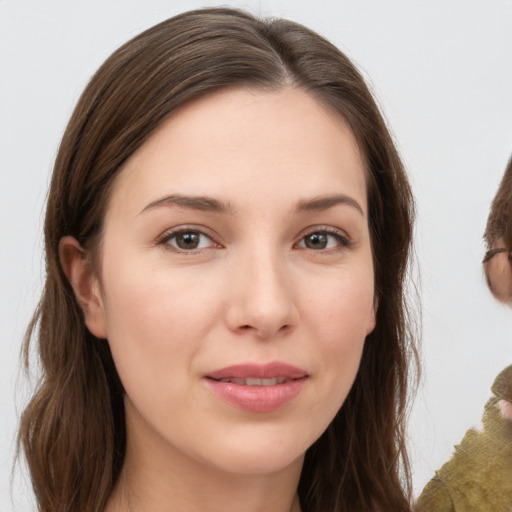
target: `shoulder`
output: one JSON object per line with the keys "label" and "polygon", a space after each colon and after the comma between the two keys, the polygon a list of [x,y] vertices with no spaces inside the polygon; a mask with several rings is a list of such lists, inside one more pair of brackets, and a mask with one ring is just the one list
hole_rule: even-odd
{"label": "shoulder", "polygon": [[451,496],[450,490],[439,473],[437,473],[436,476],[431,479],[424,489],[414,508],[415,512],[452,512],[456,510]]}

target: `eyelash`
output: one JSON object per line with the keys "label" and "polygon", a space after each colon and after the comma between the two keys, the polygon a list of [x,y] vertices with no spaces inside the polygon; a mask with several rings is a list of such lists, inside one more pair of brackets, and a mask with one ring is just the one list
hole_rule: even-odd
{"label": "eyelash", "polygon": [[303,242],[307,237],[315,234],[320,235],[325,235],[334,237],[339,244],[340,245],[333,248],[322,249],[316,250],[305,247],[301,247],[301,249],[308,250],[308,249],[314,252],[322,254],[327,254],[345,249],[350,249],[353,245],[353,241],[343,232],[335,228],[329,227],[315,227],[309,231],[301,237],[299,243]]}
{"label": "eyelash", "polygon": [[197,254],[211,247],[206,247],[188,250],[179,248],[171,245],[169,242],[173,239],[182,234],[197,234],[202,237],[206,237],[211,241],[211,245],[215,248],[222,248],[221,244],[215,241],[214,237],[210,234],[200,229],[192,227],[184,227],[165,233],[155,240],[155,245],[165,246],[172,251],[181,254]]}
{"label": "eyelash", "polygon": [[[187,250],[172,246],[169,242],[181,234],[198,234],[199,236],[208,238],[211,242],[212,248],[224,248],[221,244],[216,241],[212,235],[205,232],[201,229],[191,227],[189,228],[185,227],[163,233],[160,237],[155,240],[155,245],[167,246],[168,249],[180,254],[197,254],[211,247],[206,247]],[[307,237],[313,235],[325,235],[334,237],[339,245],[338,247],[317,250],[306,247],[298,247],[302,250],[308,250],[314,253],[324,254],[339,251],[344,249],[348,249],[353,246],[353,242],[349,237],[339,230],[335,228],[325,227],[317,227],[304,234],[294,246],[304,242]]]}

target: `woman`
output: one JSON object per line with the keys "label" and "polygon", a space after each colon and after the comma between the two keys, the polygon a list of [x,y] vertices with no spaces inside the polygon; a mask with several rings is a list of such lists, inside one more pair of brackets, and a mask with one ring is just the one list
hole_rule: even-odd
{"label": "woman", "polygon": [[20,433],[40,511],[87,511],[192,510],[267,510],[278,511],[409,510],[409,476],[404,430],[409,361],[415,354],[403,291],[412,230],[413,200],[403,167],[384,122],[362,78],[347,58],[319,35],[286,20],[261,20],[232,9],[208,9],[182,14],[153,27],[120,48],[100,68],[85,90],[66,129],[55,164],[45,220],[47,275],[43,297],[28,332],[25,351],[36,332],[43,374],[40,386],[23,415]]}
{"label": "woman", "polygon": [[[492,387],[493,396],[486,404],[483,419],[483,430],[469,429],[460,445],[456,446],[454,456],[441,468],[427,485],[418,500],[417,510],[437,512],[487,510],[495,512],[511,510],[512,504],[512,366],[508,366],[497,377]],[[483,261],[486,278],[490,291],[497,300],[508,305],[512,304],[512,228],[510,221],[512,214],[512,159],[511,157],[491,207],[484,236],[488,248]]]}

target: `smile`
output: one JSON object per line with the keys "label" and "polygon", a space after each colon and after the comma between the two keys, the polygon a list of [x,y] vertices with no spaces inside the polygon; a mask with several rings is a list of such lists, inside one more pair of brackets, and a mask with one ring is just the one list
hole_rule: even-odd
{"label": "smile", "polygon": [[231,366],[208,373],[204,379],[207,386],[215,395],[230,406],[250,412],[261,413],[276,411],[293,402],[298,396],[309,381],[309,376],[307,372],[294,366],[278,362],[265,365],[245,364]]}

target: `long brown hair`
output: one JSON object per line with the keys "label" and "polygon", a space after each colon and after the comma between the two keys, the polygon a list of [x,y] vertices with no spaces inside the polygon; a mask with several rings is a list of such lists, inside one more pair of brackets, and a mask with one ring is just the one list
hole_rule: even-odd
{"label": "long brown hair", "polygon": [[54,167],[45,220],[46,281],[42,297],[27,332],[24,348],[27,366],[30,341],[37,340],[42,372],[39,386],[23,414],[18,438],[27,459],[40,512],[81,512],[102,511],[122,468],[126,442],[123,390],[106,341],[95,338],[85,327],[82,311],[59,264],[58,243],[63,236],[72,235],[93,254],[100,238],[108,199],[116,175],[126,161],[167,117],[187,102],[224,87],[282,88],[288,86],[302,89],[340,115],[353,130],[366,161],[369,217],[378,305],[376,328],[367,338],[358,375],[347,399],[328,429],[307,452],[298,490],[303,512],[378,511],[404,511],[410,508],[410,476],[406,450],[404,426],[410,361],[417,362],[404,291],[412,233],[413,199],[402,163],[372,95],[352,63],[332,44],[303,26],[281,19],[261,20],[239,10],[217,8],[187,12],[156,25],[122,46],[96,72],[79,100],[62,139]]}

